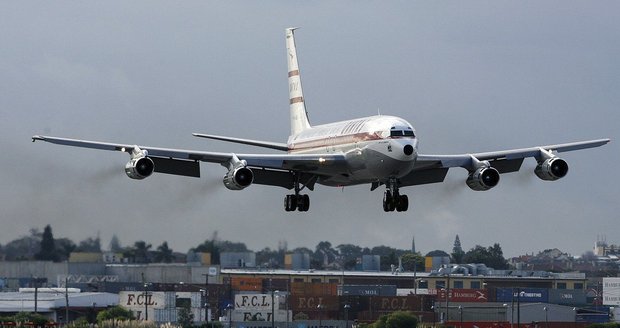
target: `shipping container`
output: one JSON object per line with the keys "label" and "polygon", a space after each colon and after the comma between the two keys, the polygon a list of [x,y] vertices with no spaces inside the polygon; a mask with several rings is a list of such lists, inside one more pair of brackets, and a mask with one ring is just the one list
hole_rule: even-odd
{"label": "shipping container", "polygon": [[446,292],[449,296],[449,301],[456,302],[488,302],[488,295],[487,290],[483,289],[460,289],[452,288],[447,291],[444,289],[436,290],[438,300],[446,300]]}
{"label": "shipping container", "polygon": [[342,295],[344,296],[348,295],[357,296],[396,296],[397,289],[395,285],[343,285],[338,287],[338,295]]}
{"label": "shipping container", "polygon": [[340,298],[337,296],[305,296],[293,295],[290,300],[290,307],[293,311],[298,312],[316,312],[335,311],[339,311]]}
{"label": "shipping container", "polygon": [[234,291],[249,291],[262,292],[263,288],[262,284],[263,280],[262,278],[244,277],[233,277],[231,280],[231,286]]}
{"label": "shipping container", "polygon": [[338,284],[328,283],[318,283],[296,282],[292,282],[290,291],[292,295],[305,296],[334,296],[338,295]]}
{"label": "shipping container", "polygon": [[276,291],[283,292],[288,291],[289,287],[290,288],[288,279],[278,279],[264,278],[266,279],[262,279],[262,284],[263,288],[262,292],[267,293],[267,292]]}
{"label": "shipping container", "polygon": [[554,289],[549,289],[549,303],[564,305],[574,306],[585,305],[586,303],[586,295],[584,290],[576,290]]}
{"label": "shipping container", "polygon": [[154,313],[154,317],[153,320],[160,323],[175,322],[177,321],[177,310],[174,308],[168,308],[164,309],[155,309]]}
{"label": "shipping container", "polygon": [[496,288],[496,302],[516,302],[533,303],[537,302],[546,303],[548,302],[549,296],[548,289],[538,288]]}

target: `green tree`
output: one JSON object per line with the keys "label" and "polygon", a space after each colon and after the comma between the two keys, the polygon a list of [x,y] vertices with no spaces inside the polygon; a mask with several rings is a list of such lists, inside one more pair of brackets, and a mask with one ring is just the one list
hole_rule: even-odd
{"label": "green tree", "polygon": [[39,314],[24,312],[18,312],[13,318],[13,320],[21,326],[24,323],[32,323],[37,327],[43,327],[48,321],[48,319],[44,316]]}
{"label": "green tree", "polygon": [[115,234],[114,234],[111,239],[109,245],[109,249],[110,251],[115,253],[122,252],[122,247],[119,240],[118,236]]}
{"label": "green tree", "polygon": [[362,248],[358,246],[350,244],[341,244],[336,247],[339,253],[343,263],[344,269],[349,270],[353,270],[356,266],[358,261],[362,256]]}
{"label": "green tree", "polygon": [[181,307],[178,311],[178,318],[177,322],[179,323],[181,327],[185,328],[189,328],[193,327],[193,323],[194,319],[193,313],[191,311],[189,304],[184,305],[186,306]]}
{"label": "green tree", "polygon": [[55,239],[55,242],[57,251],[59,258],[60,261],[67,261],[70,255],[76,248],[76,247],[75,243],[71,240],[67,238],[57,238],[59,239]]}
{"label": "green tree", "polygon": [[130,310],[125,309],[120,306],[115,306],[113,307],[102,311],[97,314],[97,322],[100,326],[102,322],[109,320],[134,320],[135,318],[133,314]]}
{"label": "green tree", "polygon": [[76,251],[81,252],[88,252],[97,253],[101,252],[101,248],[100,237],[96,236],[98,237],[94,238],[90,237],[84,240],[80,241],[76,249]]}
{"label": "green tree", "polygon": [[465,254],[463,260],[466,263],[482,263],[489,267],[496,269],[508,269],[508,264],[506,260],[503,256],[503,253],[499,244],[497,243],[487,248],[477,245]]}
{"label": "green tree", "polygon": [[424,264],[425,266],[425,261],[423,257],[418,253],[407,252],[401,256],[402,260],[402,264],[405,271],[414,272],[414,271],[419,272],[423,272],[425,269]]}
{"label": "green tree", "polygon": [[458,264],[463,263],[463,258],[465,254],[461,246],[461,243],[458,234],[457,234],[454,242],[451,257],[453,263],[457,263]]}
{"label": "green tree", "polygon": [[154,261],[157,263],[171,263],[174,259],[173,250],[169,248],[167,243],[165,240],[161,245],[157,247],[157,249],[155,253]]}
{"label": "green tree", "polygon": [[390,313],[387,318],[385,328],[413,328],[417,327],[418,321],[416,317],[411,312],[399,311]]}
{"label": "green tree", "polygon": [[45,226],[40,245],[40,250],[35,256],[36,260],[46,261],[50,261],[59,262],[59,256],[56,249],[55,241],[53,235],[51,226],[49,224]]}

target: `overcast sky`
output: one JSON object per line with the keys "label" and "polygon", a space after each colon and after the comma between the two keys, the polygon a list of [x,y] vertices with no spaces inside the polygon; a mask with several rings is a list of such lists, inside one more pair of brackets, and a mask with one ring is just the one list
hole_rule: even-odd
{"label": "overcast sky", "polygon": [[[450,252],[457,233],[465,250],[500,243],[507,257],[556,247],[575,256],[592,249],[598,235],[606,235],[608,243],[620,243],[619,215],[620,39],[620,1],[498,1],[470,2],[272,1],[268,2],[154,1],[56,2],[2,1],[0,5],[0,154],[0,245],[27,234],[30,229],[51,225],[56,237],[69,237],[77,241],[100,234],[105,247],[115,232],[124,246],[142,239],[156,246],[166,240],[174,250],[184,252],[218,232],[222,239],[245,242],[251,249],[274,248],[284,239],[290,247],[314,247],[320,240],[369,246],[383,245],[408,249],[414,236],[417,250],[424,253],[438,248]],[[220,182],[226,170],[217,164],[201,163],[202,179],[157,175],[142,181],[129,180],[123,172],[127,154],[29,142],[33,134],[200,150],[254,152],[262,150],[191,137],[192,131],[284,142],[289,132],[287,77],[284,28],[301,25],[296,37],[304,90],[311,123],[318,124],[382,113],[404,117],[417,129],[422,153],[447,154],[498,150],[610,137],[613,141],[605,147],[562,154],[571,167],[567,178],[554,182],[540,181],[533,173],[536,161],[527,159],[520,172],[503,175],[499,186],[488,192],[474,192],[465,187],[466,170],[451,169],[445,183],[401,189],[411,199],[407,213],[384,213],[381,205],[383,189],[371,192],[369,186],[334,188],[319,186],[312,193],[309,213],[286,213],[282,204],[286,189],[256,185],[233,193]]]}

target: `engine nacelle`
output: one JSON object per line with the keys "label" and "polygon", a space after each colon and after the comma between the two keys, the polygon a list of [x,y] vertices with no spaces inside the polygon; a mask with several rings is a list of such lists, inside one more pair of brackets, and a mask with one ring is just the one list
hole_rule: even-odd
{"label": "engine nacelle", "polygon": [[244,166],[238,166],[229,170],[227,174],[223,177],[223,182],[226,187],[231,190],[241,190],[251,185],[253,181],[254,176],[252,170]]}
{"label": "engine nacelle", "polygon": [[485,191],[490,189],[496,186],[499,182],[500,178],[500,174],[495,168],[491,167],[481,167],[470,173],[466,182],[469,187],[473,190],[478,191]]}
{"label": "engine nacelle", "polygon": [[150,176],[154,171],[154,164],[153,160],[148,157],[136,157],[138,158],[133,158],[126,164],[125,168],[125,172],[130,179],[136,179],[140,180]]}
{"label": "engine nacelle", "polygon": [[560,158],[556,157],[552,157],[545,160],[541,162],[537,165],[535,169],[535,173],[540,179],[548,181],[553,181],[564,177],[568,172],[568,166],[567,162]]}

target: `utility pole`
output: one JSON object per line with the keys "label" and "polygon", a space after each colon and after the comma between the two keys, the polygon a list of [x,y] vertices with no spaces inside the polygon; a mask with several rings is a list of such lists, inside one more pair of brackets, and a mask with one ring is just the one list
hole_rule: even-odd
{"label": "utility pole", "polygon": [[69,275],[65,276],[65,300],[66,304],[65,309],[65,326],[68,325],[69,319],[69,305],[68,280],[68,276]]}

